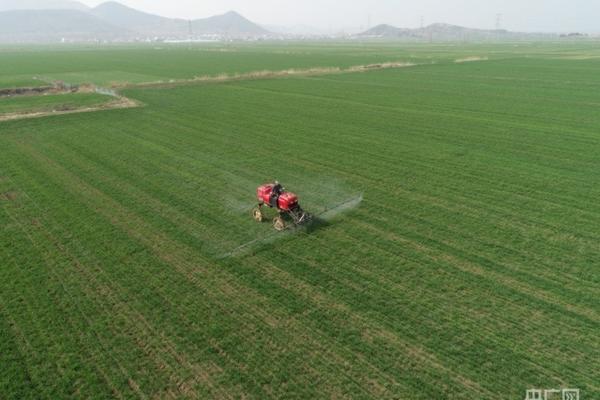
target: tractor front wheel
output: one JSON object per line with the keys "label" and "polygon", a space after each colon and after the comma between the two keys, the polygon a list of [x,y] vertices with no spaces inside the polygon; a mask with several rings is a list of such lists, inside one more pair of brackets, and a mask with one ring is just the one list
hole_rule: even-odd
{"label": "tractor front wheel", "polygon": [[253,209],[252,213],[254,220],[258,222],[262,222],[264,218],[264,216],[262,212],[259,208],[254,208],[256,209]]}
{"label": "tractor front wheel", "polygon": [[277,231],[281,231],[285,230],[286,227],[285,222],[281,216],[277,216],[273,221],[273,226]]}

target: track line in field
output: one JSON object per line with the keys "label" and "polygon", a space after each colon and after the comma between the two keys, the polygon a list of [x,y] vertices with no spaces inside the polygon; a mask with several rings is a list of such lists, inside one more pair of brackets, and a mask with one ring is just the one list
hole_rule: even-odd
{"label": "track line in field", "polygon": [[[154,232],[150,234],[139,232],[139,229],[146,226],[141,219],[125,210],[121,206],[94,187],[86,184],[78,177],[69,173],[60,165],[38,153],[32,148],[26,147],[36,159],[46,160],[56,172],[63,172],[56,177],[71,189],[70,184],[76,184],[78,188],[76,192],[88,201],[100,207],[95,209],[101,214],[107,216],[113,223],[122,228],[134,238],[139,238],[152,247],[155,254],[162,260],[166,262],[196,285],[200,286],[200,280],[204,281],[209,278],[208,268],[193,261],[194,257],[190,254],[191,249],[179,243],[168,240],[164,235]],[[212,278],[218,282],[219,291],[223,296],[239,298],[240,290],[248,292],[248,288],[237,285],[220,274]],[[253,305],[249,305],[249,299],[257,295],[254,291],[250,290],[251,296],[245,296],[245,301],[236,303],[241,310],[248,306],[251,311],[245,315],[254,315],[257,321],[273,320],[272,309],[270,314],[264,307],[257,308]],[[330,353],[323,347],[320,353],[322,355],[329,353],[329,357],[334,357],[336,365],[347,365],[347,358],[337,360],[334,353]],[[160,249],[156,248],[151,244],[157,240],[161,241]],[[116,218],[124,211],[127,216],[123,218]],[[101,206],[100,199],[110,204]],[[321,347],[316,341],[309,344]],[[366,367],[375,367],[367,363]],[[299,326],[295,329],[305,329]],[[110,212],[107,207],[111,207]],[[131,225],[135,225],[135,230]]]}
{"label": "track line in field", "polygon": [[[310,268],[314,268],[317,270],[319,270],[321,266],[319,263],[314,263],[314,261],[310,259],[307,260],[301,257],[299,258],[295,257],[295,252],[287,253],[287,255],[292,258],[296,258],[299,260],[304,260]],[[389,247],[382,246],[381,250],[385,251],[389,251]],[[403,286],[397,286],[395,283],[393,286],[398,288],[394,290],[402,290],[401,287]],[[373,273],[369,268],[365,268],[363,271],[368,271],[368,273]],[[495,334],[498,332],[490,331],[490,336]],[[358,292],[362,291],[362,289],[358,288],[354,290]],[[350,282],[349,287],[352,287],[352,284]],[[393,251],[388,254],[393,255]],[[389,294],[393,296],[393,291]],[[327,274],[329,272],[323,271]],[[556,371],[552,371],[553,374]],[[359,268],[358,271],[361,271]],[[546,371],[547,369],[543,369]]]}
{"label": "track line in field", "polygon": [[[214,387],[218,392],[220,389],[217,383],[218,379],[210,375],[212,372],[216,372],[219,370],[204,370],[199,366],[195,364],[188,363],[184,365],[186,365],[195,368],[191,370],[205,383],[207,383],[209,387]],[[161,357],[153,355],[153,349],[163,350],[156,346],[167,346],[167,342],[163,344],[159,343],[156,343],[155,339],[150,341],[153,343],[147,343],[144,348],[143,343],[145,342],[136,340],[136,345],[140,347],[148,356],[153,357]],[[223,393],[220,392],[219,398],[232,398],[233,395],[226,394],[227,392]],[[144,324],[140,326],[147,325],[141,333],[147,333],[148,329],[152,329],[149,324],[146,323],[144,318]],[[180,353],[174,357],[180,362],[185,359],[185,356]],[[130,379],[130,386],[138,386],[135,382]],[[48,251],[48,256],[52,253]],[[48,158],[46,161],[51,162]],[[171,350],[175,349],[171,346]],[[104,293],[105,296],[108,293]],[[118,307],[115,304],[114,307]],[[150,335],[148,338],[152,338]],[[61,177],[64,179],[66,177]],[[127,315],[131,315],[130,313]],[[88,321],[90,324],[92,323]],[[169,348],[167,347],[167,351]],[[169,365],[166,366],[170,367]]]}
{"label": "track line in field", "polygon": [[313,306],[325,310],[334,310],[344,316],[346,322],[356,326],[360,326],[363,331],[369,331],[369,335],[377,339],[392,344],[404,354],[420,361],[418,365],[431,367],[440,372],[448,375],[451,380],[462,387],[466,387],[482,395],[490,395],[489,391],[471,379],[447,366],[437,355],[431,352],[422,345],[411,340],[401,337],[395,332],[391,330],[380,321],[375,320],[361,312],[354,310],[346,303],[336,298],[294,275],[290,272],[271,260],[262,259],[253,265],[263,275]]}
{"label": "track line in field", "polygon": [[[571,306],[575,309],[580,310],[576,314],[587,315],[590,319],[593,314],[593,310],[586,307],[580,308],[581,307]],[[539,290],[535,290],[536,286],[531,286],[533,285],[521,282],[522,287],[526,287],[529,289],[525,290],[537,297]],[[505,269],[508,268],[511,270],[515,271],[515,268],[511,266],[508,266],[504,263],[494,260],[488,259],[488,261],[493,263],[497,266],[501,266]],[[505,273],[500,271],[489,272],[495,274],[499,276],[505,276]],[[523,274],[531,274],[531,271],[527,270],[525,271],[516,269]],[[564,301],[560,301],[559,299],[554,299],[557,303],[565,305]],[[388,206],[380,206],[385,209],[392,211]],[[549,295],[543,297],[547,300],[553,297]],[[544,293],[548,294],[552,293],[547,290],[544,290]],[[446,245],[450,245],[452,248],[452,242],[447,242]],[[454,234],[462,234],[458,231],[454,231]],[[410,214],[405,217],[411,219]],[[535,280],[535,276],[532,275],[532,280]],[[510,277],[513,281],[515,281],[514,277]],[[454,230],[450,230],[446,229],[451,232]]]}
{"label": "track line in field", "polygon": [[[43,260],[50,266],[56,263],[52,258],[52,251],[46,247],[49,246],[38,242],[33,236],[33,231],[28,230],[25,226],[29,225],[28,221],[23,222],[14,215],[8,215],[13,219],[19,228]],[[128,377],[129,375],[118,358],[108,351],[110,347],[101,337],[95,329],[90,329],[91,334],[95,337],[102,351],[95,351],[89,348],[85,350],[92,359],[97,360],[99,354],[103,353],[108,355],[112,358],[112,362],[117,366],[123,377]],[[74,297],[68,289],[64,282],[53,268],[48,268],[49,273],[61,287],[69,300],[74,305],[74,309],[83,317],[83,321],[90,327],[93,325],[90,319],[82,310],[79,303],[74,301]],[[120,398],[123,398],[112,379],[108,378],[107,371],[101,369],[96,366],[96,368],[115,395]],[[72,327],[76,326],[71,317],[67,317],[69,323]],[[148,398],[141,392],[136,392],[140,398]],[[74,333],[79,330],[73,328]],[[82,340],[78,336],[76,340]]]}
{"label": "track line in field", "polygon": [[[383,275],[376,273],[371,269],[367,268],[361,269],[360,268],[355,270],[358,274],[377,280],[380,286],[388,288],[385,290],[390,290],[390,295],[393,296],[394,292],[400,292],[404,290],[402,285],[400,285],[396,282],[391,282]],[[415,257],[416,254],[422,255],[426,251],[422,250],[431,248],[421,244],[419,250],[413,254],[403,251],[400,257],[408,261],[424,268],[427,268],[431,265],[422,263],[430,257],[425,258]],[[388,254],[388,256],[398,256],[397,252],[391,250],[396,239],[391,236],[388,243],[382,243],[373,249]],[[360,239],[363,235],[365,241],[368,234],[372,234],[372,237],[369,235],[369,240],[373,240],[384,235],[380,232],[370,231],[363,227],[361,235],[348,235],[349,241]],[[539,329],[543,329],[544,325],[550,317],[543,316],[537,318]],[[520,303],[513,303],[511,297],[501,296],[506,300],[508,304],[516,305]],[[563,329],[568,330],[569,325],[561,323],[556,329]],[[492,330],[489,333],[490,336],[494,336],[499,332]],[[528,325],[522,328],[526,331],[532,326]],[[482,331],[486,330],[487,326],[481,326]],[[446,301],[442,295],[440,302]],[[554,321],[553,324],[559,324],[559,321]],[[527,348],[525,352],[521,351],[525,357]],[[465,313],[469,312],[469,309],[465,309]],[[314,265],[315,269],[320,266]],[[295,255],[291,254],[288,256],[292,257]],[[449,272],[451,269],[444,269]],[[493,317],[498,318],[498,314]],[[582,352],[577,354],[583,355]],[[523,305],[525,311],[526,309]]]}
{"label": "track line in field", "polygon": [[[487,124],[494,123],[498,123],[499,120],[487,117],[493,115],[490,111],[462,110],[466,113],[456,113],[454,109],[446,107],[440,105],[430,106],[425,109],[423,105],[416,107],[411,104],[402,103],[401,105],[376,104],[372,103],[359,101],[354,98],[347,97],[334,97],[312,93],[302,92],[282,91],[254,86],[243,85],[231,85],[230,87],[241,90],[269,93],[284,96],[331,101],[352,105],[363,108],[369,108],[383,112],[396,113],[399,111],[416,115],[420,115],[437,118],[441,116],[449,119],[461,121],[473,121]],[[536,125],[518,120],[513,119],[511,120],[503,120],[502,125],[525,129],[544,129],[546,134],[550,132],[554,133],[558,136],[563,136],[564,132],[560,131],[556,132],[558,128],[554,124]],[[574,127],[569,127],[570,132],[590,136],[590,132]],[[359,83],[351,82],[354,84],[366,85],[363,83]]]}
{"label": "track line in field", "polygon": [[[135,343],[157,366],[169,369],[170,373],[168,377],[171,381],[175,379],[183,380],[182,376],[177,369],[177,364],[194,373],[196,378],[206,377],[207,373],[199,366],[190,362],[185,355],[176,351],[176,347],[170,340],[165,340],[161,331],[159,335],[143,315],[130,305],[122,302],[114,290],[116,285],[121,294],[123,289],[113,281],[106,282],[106,280],[101,278],[105,273],[103,269],[93,263],[83,264],[78,257],[68,250],[62,241],[51,232],[54,228],[45,227],[44,223],[35,223],[35,230],[44,238],[48,244],[44,246],[40,244],[42,256],[49,261],[56,250],[66,258],[76,274],[82,277],[89,285],[82,285],[80,290],[91,296],[95,304],[108,315],[125,318],[129,326],[133,326],[137,329]],[[29,198],[40,214],[36,216],[36,212],[29,212],[27,217],[23,216],[26,224],[29,217],[38,222],[38,218],[47,219],[38,203]],[[74,298],[67,291],[66,286],[57,273],[52,272],[70,298]],[[95,334],[100,344],[105,345],[99,335]],[[155,338],[160,336],[164,339],[158,344]],[[29,234],[28,236],[35,247],[37,244]],[[163,355],[171,358],[170,363],[164,359]],[[130,385],[136,386],[135,382],[130,381]],[[104,374],[103,370],[99,370],[100,374]],[[115,309],[120,312],[114,314]],[[114,334],[120,334],[117,330]],[[94,269],[93,273],[89,269]]]}
{"label": "track line in field", "polygon": [[316,67],[300,69],[272,70],[265,70],[234,74],[223,73],[218,75],[198,76],[191,79],[186,79],[128,84],[120,86],[122,88],[169,88],[193,84],[210,83],[223,83],[236,81],[259,80],[264,80],[291,77],[297,77],[318,76],[349,73],[356,73],[388,69],[394,69],[412,67],[422,65],[431,65],[435,62],[420,64],[403,61],[389,61],[375,64],[370,64],[356,65],[348,67]]}
{"label": "track line in field", "polygon": [[[425,247],[415,239],[396,234],[392,232],[387,232],[387,236],[391,238],[396,242],[408,245],[429,258],[435,263],[440,262],[444,262],[450,267],[474,275],[491,282],[495,282],[520,293],[550,305],[564,309],[580,317],[584,317],[590,321],[598,320],[598,316],[596,311],[587,307],[568,303],[564,300],[555,296],[552,292],[547,290],[538,288],[529,283],[521,281],[500,271],[489,269],[463,256],[449,253],[440,248],[430,247]],[[447,241],[438,241],[439,244],[453,249],[457,249],[454,243]],[[466,252],[467,256],[486,258],[471,252]],[[506,267],[496,261],[488,260],[496,266]],[[371,228],[370,224],[362,223],[363,229],[367,229]]]}

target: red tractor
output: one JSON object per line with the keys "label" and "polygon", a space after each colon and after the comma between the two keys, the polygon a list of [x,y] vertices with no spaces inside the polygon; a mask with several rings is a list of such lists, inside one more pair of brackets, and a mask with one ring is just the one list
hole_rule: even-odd
{"label": "red tractor", "polygon": [[263,206],[267,206],[278,210],[278,216],[274,218],[273,223],[274,228],[278,231],[282,231],[287,228],[286,219],[290,220],[296,225],[300,225],[309,221],[311,218],[310,214],[303,211],[298,202],[298,196],[292,192],[287,192],[277,183],[272,184],[267,184],[260,186],[257,190],[258,207],[253,210],[253,217],[257,222],[261,222],[265,219],[265,215],[263,211]]}

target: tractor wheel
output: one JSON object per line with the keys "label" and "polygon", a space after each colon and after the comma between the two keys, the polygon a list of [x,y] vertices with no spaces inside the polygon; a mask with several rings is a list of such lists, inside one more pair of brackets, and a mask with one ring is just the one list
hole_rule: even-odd
{"label": "tractor wheel", "polygon": [[286,227],[285,222],[281,216],[277,216],[273,221],[273,226],[277,231],[281,231],[285,230]]}
{"label": "tractor wheel", "polygon": [[259,208],[254,208],[256,209],[253,209],[252,213],[254,220],[258,222],[262,222],[264,218],[264,216],[262,212]]}

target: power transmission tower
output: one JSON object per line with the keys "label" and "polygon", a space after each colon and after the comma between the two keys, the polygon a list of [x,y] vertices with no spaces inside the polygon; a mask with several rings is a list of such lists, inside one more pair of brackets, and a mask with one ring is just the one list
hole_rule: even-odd
{"label": "power transmission tower", "polygon": [[496,32],[495,37],[496,35],[496,41],[501,41],[502,39],[502,31],[501,33],[502,25],[502,14],[498,13],[496,16]]}

